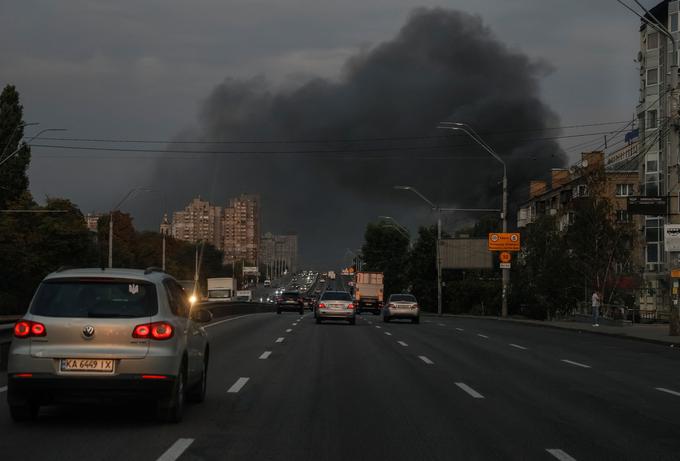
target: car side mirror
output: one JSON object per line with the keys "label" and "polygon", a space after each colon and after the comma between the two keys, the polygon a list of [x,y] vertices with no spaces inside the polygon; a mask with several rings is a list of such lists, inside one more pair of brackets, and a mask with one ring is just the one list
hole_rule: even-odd
{"label": "car side mirror", "polygon": [[191,319],[198,322],[202,323],[206,323],[212,320],[213,316],[213,315],[209,310],[205,309],[197,309],[191,312]]}

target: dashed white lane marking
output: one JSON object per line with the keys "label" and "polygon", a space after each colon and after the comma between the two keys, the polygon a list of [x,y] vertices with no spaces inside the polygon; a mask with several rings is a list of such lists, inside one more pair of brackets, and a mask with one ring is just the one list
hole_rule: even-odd
{"label": "dashed white lane marking", "polygon": [[174,461],[178,459],[195,440],[191,438],[180,438],[167,450],[159,457],[157,461]]}
{"label": "dashed white lane marking", "polygon": [[268,358],[272,353],[272,351],[266,351],[258,358],[263,360]]}
{"label": "dashed white lane marking", "polygon": [[425,356],[418,356],[422,361],[429,365],[431,365],[435,363],[429,359]]}
{"label": "dashed white lane marking", "polygon": [[482,399],[485,397],[479,393],[466,384],[461,382],[457,383],[454,384],[467,393],[472,397],[476,399]]}
{"label": "dashed white lane marking", "polygon": [[381,329],[383,327],[376,325],[377,330],[378,329]]}
{"label": "dashed white lane marking", "polygon": [[477,334],[477,336],[487,339],[488,339],[488,336],[481,334]]}
{"label": "dashed white lane marking", "polygon": [[513,343],[508,344],[512,347],[523,350],[527,350],[527,348],[523,346],[518,345]]}
{"label": "dashed white lane marking", "polygon": [[227,392],[230,393],[238,393],[245,385],[249,380],[251,378],[245,377],[241,377],[237,379],[237,380],[229,389]]}
{"label": "dashed white lane marking", "polygon": [[561,361],[572,365],[584,368],[591,368],[591,366],[581,363],[565,359],[562,359]]}
{"label": "dashed white lane marking", "polygon": [[438,323],[438,326],[447,326],[443,323]]}
{"label": "dashed white lane marking", "polygon": [[547,452],[557,459],[561,461],[577,461],[572,457],[564,451],[560,449],[546,449]]}
{"label": "dashed white lane marking", "polygon": [[282,337],[280,337],[274,342],[278,343],[282,343],[284,340],[284,338]]}
{"label": "dashed white lane marking", "polygon": [[292,332],[292,329],[286,329],[286,333],[288,333]]}
{"label": "dashed white lane marking", "polygon": [[291,326],[296,326],[299,324],[296,322],[291,324],[293,325]]}
{"label": "dashed white lane marking", "polygon": [[460,331],[464,331],[464,329],[462,328],[456,328],[456,330]]}
{"label": "dashed white lane marking", "polygon": [[398,341],[396,342],[402,346],[407,347],[408,345],[408,344],[402,341]]}
{"label": "dashed white lane marking", "polygon": [[[669,389],[657,387],[656,390],[663,392],[680,397],[680,392],[677,392]],[[2,389],[0,389],[0,392],[2,392]]]}
{"label": "dashed white lane marking", "polygon": [[4,386],[0,387],[0,393],[6,392],[7,390],[7,386]]}
{"label": "dashed white lane marking", "polygon": [[391,336],[392,334],[389,332],[385,332],[385,335]]}

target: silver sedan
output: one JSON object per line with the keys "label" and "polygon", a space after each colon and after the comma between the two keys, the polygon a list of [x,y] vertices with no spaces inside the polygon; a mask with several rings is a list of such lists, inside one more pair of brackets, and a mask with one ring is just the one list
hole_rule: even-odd
{"label": "silver sedan", "polygon": [[388,322],[394,319],[410,319],[414,323],[419,323],[420,311],[417,299],[411,294],[392,294],[383,308],[383,321]]}

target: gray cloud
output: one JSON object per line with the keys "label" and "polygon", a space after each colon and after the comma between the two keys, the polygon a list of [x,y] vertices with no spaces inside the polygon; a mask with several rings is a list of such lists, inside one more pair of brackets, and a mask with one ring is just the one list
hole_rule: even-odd
{"label": "gray cloud", "polygon": [[[462,206],[485,207],[498,206],[500,166],[462,136],[443,138],[446,133],[434,129],[441,120],[465,121],[476,127],[506,159],[515,198],[530,179],[544,176],[551,167],[562,166],[566,158],[555,140],[526,141],[547,135],[543,128],[558,126],[557,116],[539,99],[539,80],[550,68],[502,45],[477,16],[451,10],[418,8],[394,38],[349,58],[340,81],[315,78],[289,90],[270,85],[264,78],[228,79],[213,90],[200,111],[200,129],[184,134],[184,139],[220,140],[316,140],[320,143],[243,144],[227,145],[229,149],[252,154],[221,154],[215,159],[179,172],[167,163],[160,163],[156,178],[173,182],[175,193],[186,194],[202,189],[207,196],[219,197],[242,191],[256,191],[262,194],[268,219],[265,223],[280,230],[298,229],[309,259],[322,259],[329,245],[346,247],[360,236],[366,221],[387,210],[397,211],[399,203],[413,203],[410,198],[398,196],[391,187],[396,184],[413,184],[435,199]],[[475,159],[449,160],[455,156]]]}

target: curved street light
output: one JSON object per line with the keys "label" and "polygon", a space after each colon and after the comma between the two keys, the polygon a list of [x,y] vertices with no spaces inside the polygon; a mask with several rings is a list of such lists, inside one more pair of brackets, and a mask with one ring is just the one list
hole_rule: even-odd
{"label": "curved street light", "polygon": [[[503,168],[502,191],[502,210],[501,214],[502,222],[502,231],[507,233],[507,205],[508,199],[507,176],[507,166],[505,161],[482,139],[470,125],[458,122],[441,122],[437,128],[442,129],[448,129],[463,132],[485,150],[495,159],[502,164]],[[508,313],[507,298],[507,289],[509,282],[509,269],[502,269],[502,317],[507,317]]]}
{"label": "curved street light", "polygon": [[[16,149],[6,157],[0,161],[0,166],[1,166],[8,161],[18,154],[18,152],[22,149],[24,144],[29,145],[32,141],[36,139],[42,134],[46,132],[61,131],[67,131],[67,129],[61,128],[48,128],[40,131],[29,139],[29,140],[22,144]],[[31,123],[29,124],[23,124],[23,126],[36,125],[36,123]],[[18,129],[18,125],[14,130]]]}
{"label": "curved street light", "polygon": [[147,187],[136,187],[131,189],[127,193],[110,212],[109,221],[109,237],[108,260],[108,267],[111,268],[113,267],[113,213],[118,210],[126,200],[135,194],[139,192],[150,192],[154,190]]}

